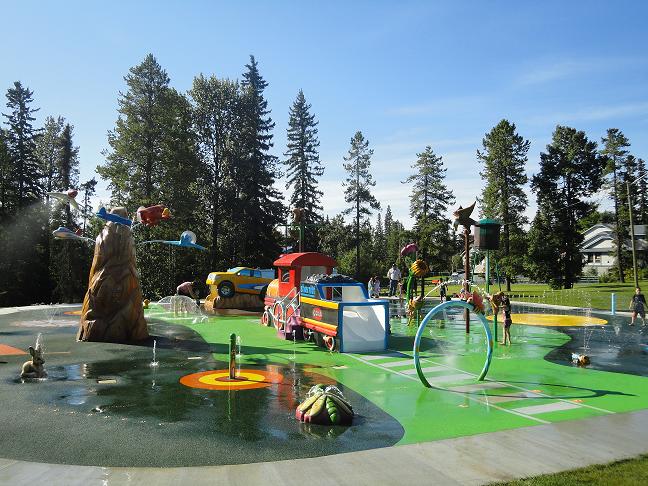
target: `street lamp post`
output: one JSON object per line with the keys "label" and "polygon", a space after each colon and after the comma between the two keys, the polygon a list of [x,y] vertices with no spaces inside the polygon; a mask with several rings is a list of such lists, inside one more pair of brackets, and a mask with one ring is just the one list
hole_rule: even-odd
{"label": "street lamp post", "polygon": [[631,192],[631,186],[629,181],[626,182],[627,188],[628,203],[629,213],[629,218],[631,238],[631,246],[632,252],[633,268],[634,280],[635,288],[639,287],[638,271],[637,266],[636,249],[634,227],[632,207]]}

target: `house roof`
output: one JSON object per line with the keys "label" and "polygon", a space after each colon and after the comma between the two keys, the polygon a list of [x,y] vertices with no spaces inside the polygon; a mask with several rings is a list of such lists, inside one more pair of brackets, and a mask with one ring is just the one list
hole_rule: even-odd
{"label": "house roof", "polygon": [[273,263],[278,267],[296,267],[313,266],[336,267],[337,263],[335,259],[323,254],[315,252],[306,252],[302,253],[292,253],[283,255]]}

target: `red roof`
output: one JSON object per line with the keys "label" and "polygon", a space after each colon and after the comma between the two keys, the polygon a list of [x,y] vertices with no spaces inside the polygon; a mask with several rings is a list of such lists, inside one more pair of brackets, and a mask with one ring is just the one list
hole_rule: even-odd
{"label": "red roof", "polygon": [[292,253],[283,255],[273,263],[278,267],[296,267],[313,266],[336,267],[337,263],[335,259],[323,254],[315,252],[306,252],[302,253]]}

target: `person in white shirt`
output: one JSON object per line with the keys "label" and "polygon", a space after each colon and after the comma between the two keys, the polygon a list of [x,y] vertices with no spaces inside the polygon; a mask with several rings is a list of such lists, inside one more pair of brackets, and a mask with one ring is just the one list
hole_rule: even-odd
{"label": "person in white shirt", "polygon": [[387,276],[390,282],[389,285],[389,296],[395,296],[398,284],[401,278],[401,273],[395,262],[388,271]]}

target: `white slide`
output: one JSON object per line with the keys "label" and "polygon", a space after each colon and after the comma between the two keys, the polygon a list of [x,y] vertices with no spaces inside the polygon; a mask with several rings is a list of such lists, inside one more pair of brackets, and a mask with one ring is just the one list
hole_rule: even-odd
{"label": "white slide", "polygon": [[377,303],[373,305],[343,305],[342,320],[342,352],[368,352],[381,351],[386,349],[387,324],[386,319],[386,303]]}

